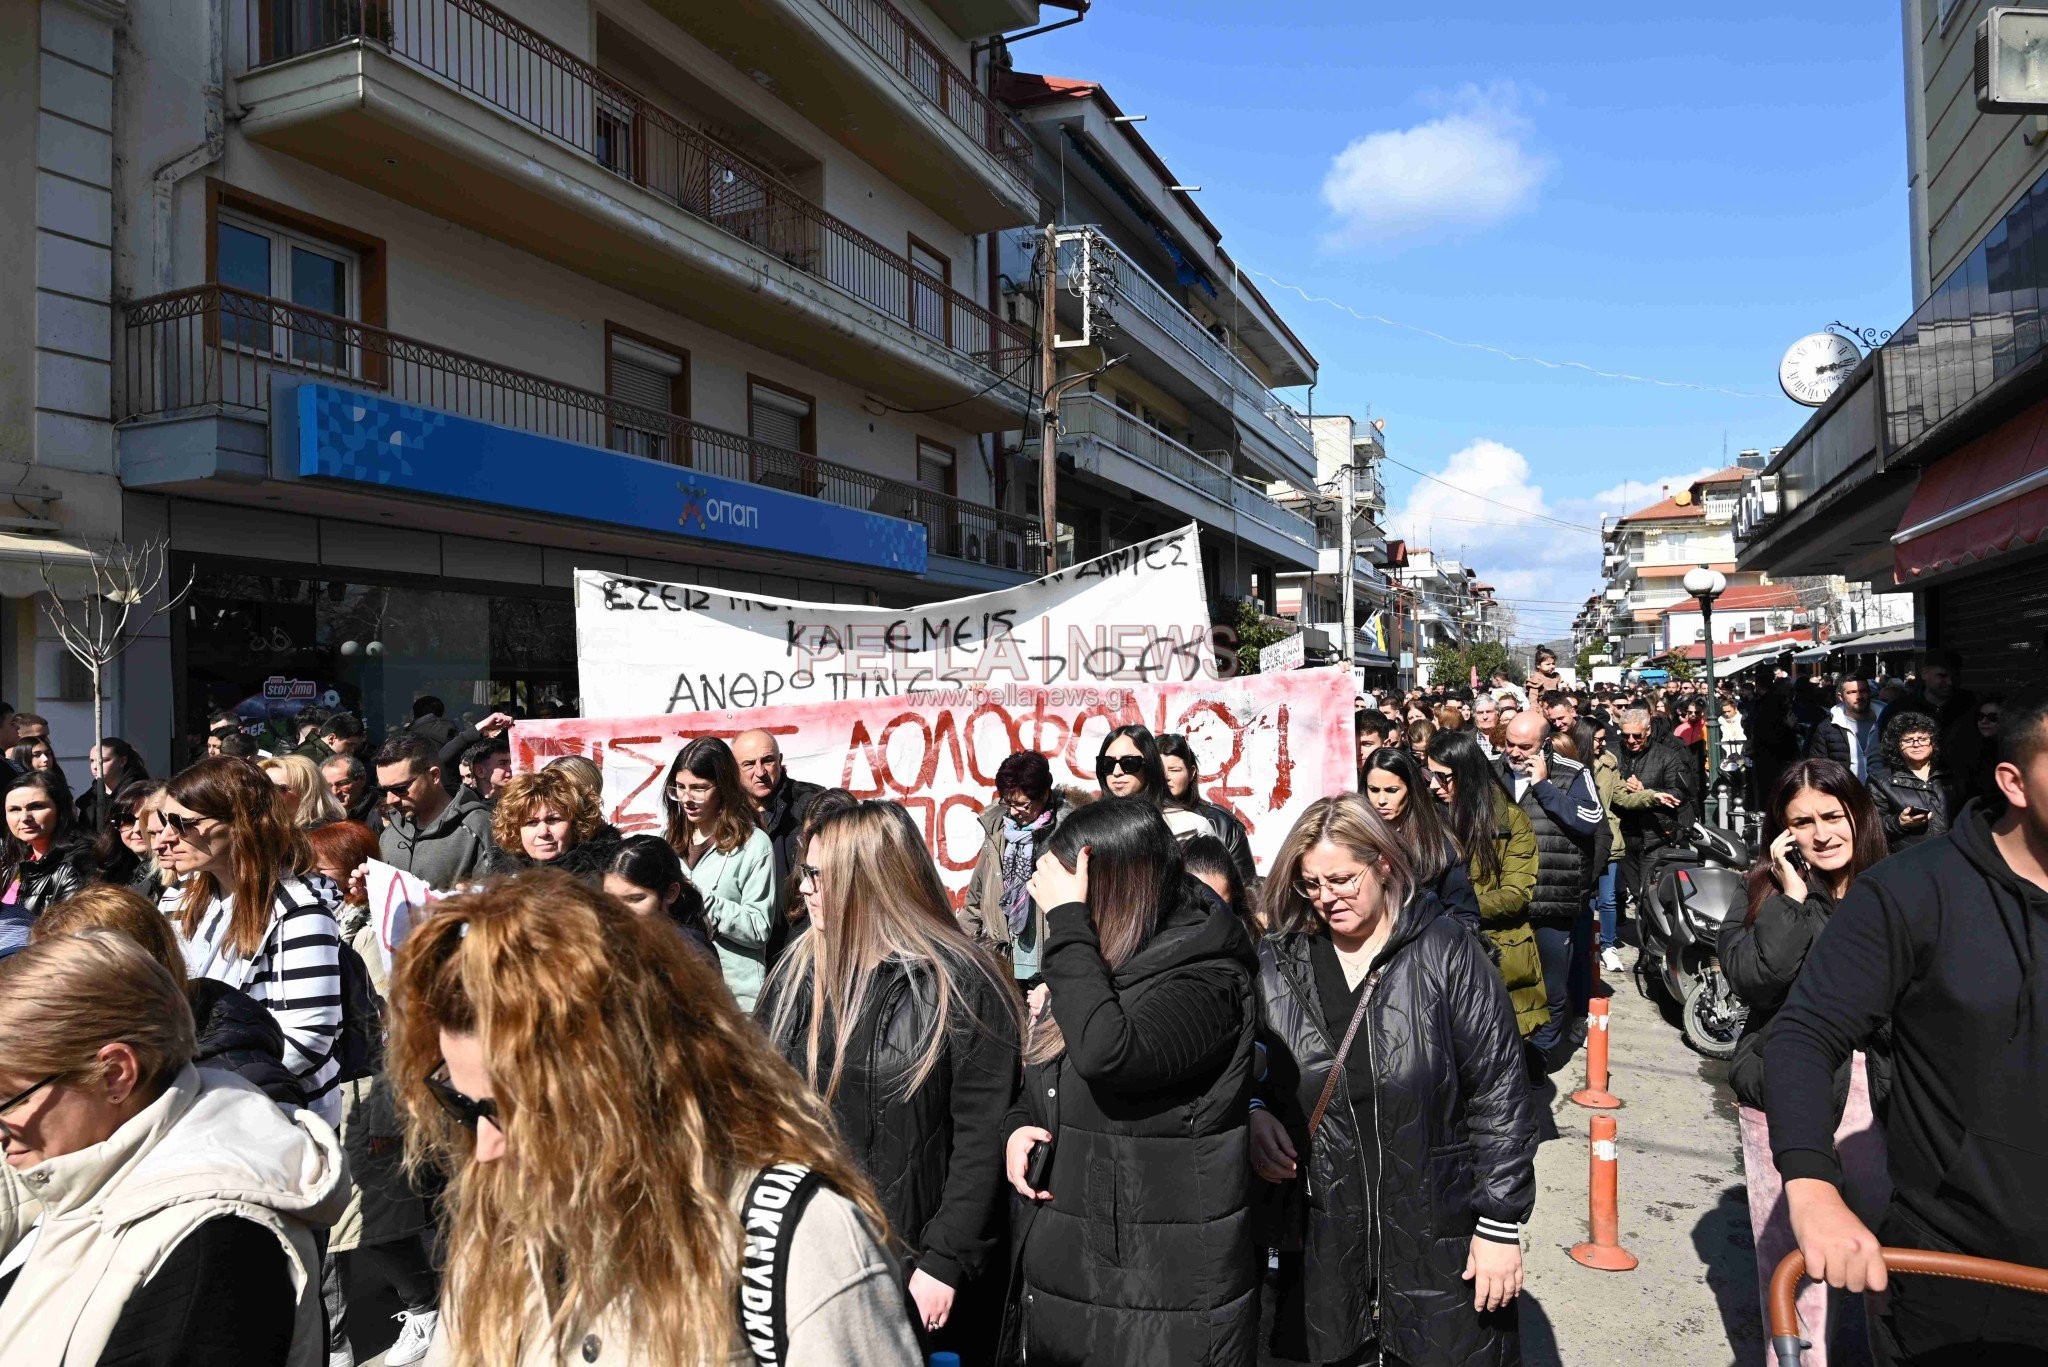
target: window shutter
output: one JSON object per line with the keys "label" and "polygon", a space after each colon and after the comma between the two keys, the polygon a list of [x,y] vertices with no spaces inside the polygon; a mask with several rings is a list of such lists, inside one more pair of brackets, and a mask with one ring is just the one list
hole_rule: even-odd
{"label": "window shutter", "polygon": [[672,377],[639,362],[615,355],[612,364],[612,396],[626,403],[658,413],[669,413],[672,408]]}
{"label": "window shutter", "polygon": [[750,391],[751,429],[755,439],[793,451],[800,451],[803,447],[803,427],[811,412],[810,402],[755,385]]}

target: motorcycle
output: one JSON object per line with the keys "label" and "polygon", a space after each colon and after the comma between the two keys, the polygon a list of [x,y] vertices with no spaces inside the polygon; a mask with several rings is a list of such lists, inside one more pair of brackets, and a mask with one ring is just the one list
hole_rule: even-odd
{"label": "motorcycle", "polygon": [[1661,994],[1678,1006],[1687,1044],[1707,1057],[1731,1059],[1749,1010],[1734,992],[1718,964],[1717,945],[1723,925],[1746,912],[1743,878],[1753,859],[1746,840],[1732,831],[1696,822],[1686,842],[1660,851],[1648,873],[1640,920],[1641,951],[1636,966],[1637,985],[1646,997]]}

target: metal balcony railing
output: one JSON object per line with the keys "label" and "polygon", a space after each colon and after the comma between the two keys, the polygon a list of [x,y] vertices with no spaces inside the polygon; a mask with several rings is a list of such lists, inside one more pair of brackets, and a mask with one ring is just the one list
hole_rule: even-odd
{"label": "metal balcony railing", "polygon": [[[1110,240],[1098,232],[1094,250],[1106,253],[1114,267],[1117,297],[1110,309],[1127,304],[1170,336],[1233,395],[1261,418],[1270,436],[1312,462],[1314,453],[1313,438],[1306,418],[1272,392],[1230,348]],[[1060,265],[1063,274],[1078,268],[1078,242],[1069,242],[1063,247]]]}
{"label": "metal balcony railing", "polygon": [[352,42],[366,41],[505,113],[681,209],[806,272],[997,374],[1008,375],[1031,356],[1030,335],[801,196],[772,172],[679,120],[621,83],[482,0],[247,0],[250,69]]}
{"label": "metal balcony railing", "polygon": [[817,0],[854,37],[912,84],[940,111],[995,159],[1016,182],[1028,188],[1031,183],[1031,144],[1023,130],[904,15],[886,0]]}
{"label": "metal balcony railing", "polygon": [[283,373],[383,391],[398,400],[581,445],[615,450],[747,483],[793,492],[843,506],[924,523],[932,553],[1025,571],[1023,541],[1032,519],[626,402],[342,318],[213,283],[134,301],[124,308],[117,338],[119,416],[125,420],[217,410],[268,420],[272,374]]}
{"label": "metal balcony railing", "polygon": [[1314,522],[1274,502],[1263,491],[1234,475],[1228,468],[1196,452],[1097,394],[1069,394],[1061,400],[1061,422],[1068,435],[1092,435],[1135,459],[1201,491],[1307,547],[1316,546]]}

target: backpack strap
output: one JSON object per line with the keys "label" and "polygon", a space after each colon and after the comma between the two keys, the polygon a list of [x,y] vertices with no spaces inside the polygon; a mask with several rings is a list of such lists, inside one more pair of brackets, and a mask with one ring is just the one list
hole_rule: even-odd
{"label": "backpack strap", "polygon": [[788,1357],[787,1286],[790,1249],[798,1223],[812,1196],[825,1184],[822,1176],[803,1165],[782,1162],[763,1169],[750,1184],[741,1213],[744,1246],[739,1283],[739,1318],[752,1360],[756,1367],[783,1367]]}

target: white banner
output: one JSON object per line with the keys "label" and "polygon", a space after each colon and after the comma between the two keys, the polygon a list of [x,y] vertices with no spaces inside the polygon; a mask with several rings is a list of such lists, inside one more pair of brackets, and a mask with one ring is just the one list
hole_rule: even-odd
{"label": "white banner", "polygon": [[523,773],[565,754],[587,755],[603,770],[603,815],[624,832],[658,832],[664,827],[661,781],[682,745],[699,736],[732,737],[742,730],[762,727],[777,737],[791,775],[807,781],[901,803],[917,817],[955,901],[962,897],[984,836],[976,818],[993,796],[994,775],[1002,761],[1015,750],[1035,749],[1049,757],[1056,783],[1096,791],[1095,761],[1109,729],[1137,721],[1160,733],[1183,733],[1198,758],[1202,796],[1233,811],[1244,822],[1258,867],[1264,871],[1296,818],[1315,799],[1355,787],[1354,685],[1341,668],[1323,668],[1244,676],[1224,681],[1074,688],[1003,688],[979,695],[963,690],[754,710],[518,723],[512,731],[514,766]]}
{"label": "white banner", "polygon": [[1097,685],[1214,678],[1215,669],[1197,527],[1140,543],[1013,588],[903,610],[809,603],[586,570],[576,572],[577,649],[584,717],[601,718],[837,702],[973,687]]}
{"label": "white banner", "polygon": [[378,860],[370,860],[364,866],[368,899],[377,933],[377,944],[387,976],[391,973],[396,950],[429,905],[443,895],[433,891],[421,878]]}

